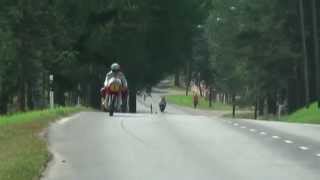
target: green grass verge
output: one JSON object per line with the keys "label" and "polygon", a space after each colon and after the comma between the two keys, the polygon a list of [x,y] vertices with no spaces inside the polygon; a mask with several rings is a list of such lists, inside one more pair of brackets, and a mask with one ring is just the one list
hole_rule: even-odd
{"label": "green grass verge", "polygon": [[39,133],[49,126],[47,125],[52,121],[79,111],[83,110],[83,108],[57,108],[53,110],[36,111],[7,116],[0,117],[0,180],[31,180],[38,179],[41,170],[50,158],[46,141],[40,138]]}
{"label": "green grass verge", "polygon": [[320,124],[320,109],[318,109],[317,104],[318,103],[314,103],[308,108],[303,108],[290,115],[286,116],[288,117],[283,117],[281,120],[283,121],[299,123],[305,123]]}
{"label": "green grass verge", "polygon": [[[193,103],[192,96],[178,95],[171,95],[167,97],[167,101],[170,103],[172,103],[181,106],[189,107],[193,108]],[[213,102],[211,109],[208,104],[210,104],[204,98],[200,98],[198,107],[199,109],[212,110],[217,110],[222,111],[226,110],[230,110],[233,108],[229,105],[228,105],[220,103]]]}
{"label": "green grass verge", "polygon": [[[308,107],[310,108],[303,108],[289,115],[281,117],[280,120],[274,115],[263,116],[258,118],[258,120],[269,120],[286,122],[299,123],[316,124],[320,124],[320,109],[318,109],[317,104],[318,103],[313,103],[313,104]],[[236,118],[241,119],[254,119],[254,113],[252,112],[247,112],[245,113],[236,113]],[[232,114],[231,113],[229,114],[224,115],[224,117],[228,118],[232,118]]]}

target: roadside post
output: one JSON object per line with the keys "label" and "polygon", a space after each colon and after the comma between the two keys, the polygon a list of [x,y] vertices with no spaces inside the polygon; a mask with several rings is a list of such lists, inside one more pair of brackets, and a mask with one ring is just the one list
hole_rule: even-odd
{"label": "roadside post", "polygon": [[285,106],[284,104],[279,104],[278,107],[278,120],[280,120],[282,115],[282,112]]}
{"label": "roadside post", "polygon": [[54,107],[54,93],[53,86],[54,76],[52,73],[49,77],[50,83],[50,89],[49,93],[50,101],[50,108],[53,109]]}
{"label": "roadside post", "polygon": [[81,86],[82,85],[78,84],[78,89],[77,102],[77,106],[81,106],[81,97],[80,99]]}

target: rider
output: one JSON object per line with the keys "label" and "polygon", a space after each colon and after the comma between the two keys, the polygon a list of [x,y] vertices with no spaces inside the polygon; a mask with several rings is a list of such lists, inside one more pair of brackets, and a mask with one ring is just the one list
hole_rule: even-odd
{"label": "rider", "polygon": [[164,96],[162,96],[160,100],[159,105],[163,105],[166,106],[167,102],[166,101],[166,97]]}
{"label": "rider", "polygon": [[[125,99],[123,98],[127,98],[127,90],[128,86],[127,81],[124,74],[121,72],[121,68],[119,64],[117,63],[113,63],[111,66],[111,71],[107,73],[104,84],[105,89],[107,87],[111,78],[115,77],[120,79],[122,83],[122,101],[123,103]],[[108,98],[108,94],[106,94],[106,98]]]}
{"label": "rider", "polygon": [[107,73],[106,78],[104,84],[106,86],[108,85],[108,81],[113,77],[116,77],[120,79],[124,88],[127,88],[127,81],[124,75],[121,71],[120,65],[117,63],[113,63],[111,66],[111,71]]}

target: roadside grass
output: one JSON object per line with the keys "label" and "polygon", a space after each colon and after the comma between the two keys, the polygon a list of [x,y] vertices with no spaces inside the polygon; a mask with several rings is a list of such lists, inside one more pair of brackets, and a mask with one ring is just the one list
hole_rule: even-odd
{"label": "roadside grass", "polygon": [[316,124],[320,124],[320,109],[318,109],[317,104],[318,103],[312,103],[309,108],[303,108],[293,113],[292,114],[285,117],[281,118],[281,121],[291,122],[298,123],[305,123]]}
{"label": "roadside grass", "polygon": [[0,180],[31,180],[40,179],[40,173],[50,158],[50,156],[47,147],[47,142],[39,135],[44,129],[48,127],[49,123],[59,118],[84,110],[84,108],[75,108],[70,107],[66,108],[57,108],[53,110],[47,110],[30,112],[0,117]]}
{"label": "roadside grass", "polygon": [[[178,95],[169,95],[171,96],[167,96],[167,101],[170,103],[176,104],[176,105],[188,107],[193,108],[193,103],[192,96]],[[209,104],[209,102],[203,98],[199,98],[199,102],[198,107],[199,109],[210,110],[214,110],[225,111],[229,110],[230,111],[232,110],[232,106],[225,104],[214,102],[212,102],[212,106],[210,109]]]}
{"label": "roadside grass", "polygon": [[[258,120],[266,120],[277,121],[288,122],[297,123],[316,124],[320,124],[320,109],[318,109],[317,104],[318,103],[312,103],[309,108],[304,108],[300,109],[293,113],[282,117],[280,119],[276,116],[274,115],[270,115],[262,116],[258,117]],[[252,112],[239,112],[241,113],[236,113],[236,119],[254,119],[254,113]],[[230,112],[229,114],[225,114],[224,117],[228,118],[232,118],[232,114]]]}

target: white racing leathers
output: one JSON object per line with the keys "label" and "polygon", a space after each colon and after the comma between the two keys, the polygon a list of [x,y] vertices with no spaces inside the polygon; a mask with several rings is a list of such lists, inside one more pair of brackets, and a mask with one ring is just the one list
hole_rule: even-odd
{"label": "white racing leathers", "polygon": [[104,81],[104,86],[107,87],[111,78],[117,78],[121,80],[123,88],[125,88],[126,89],[128,85],[127,82],[127,81],[123,73],[121,72],[113,73],[115,72],[110,71],[106,76],[105,83]]}

